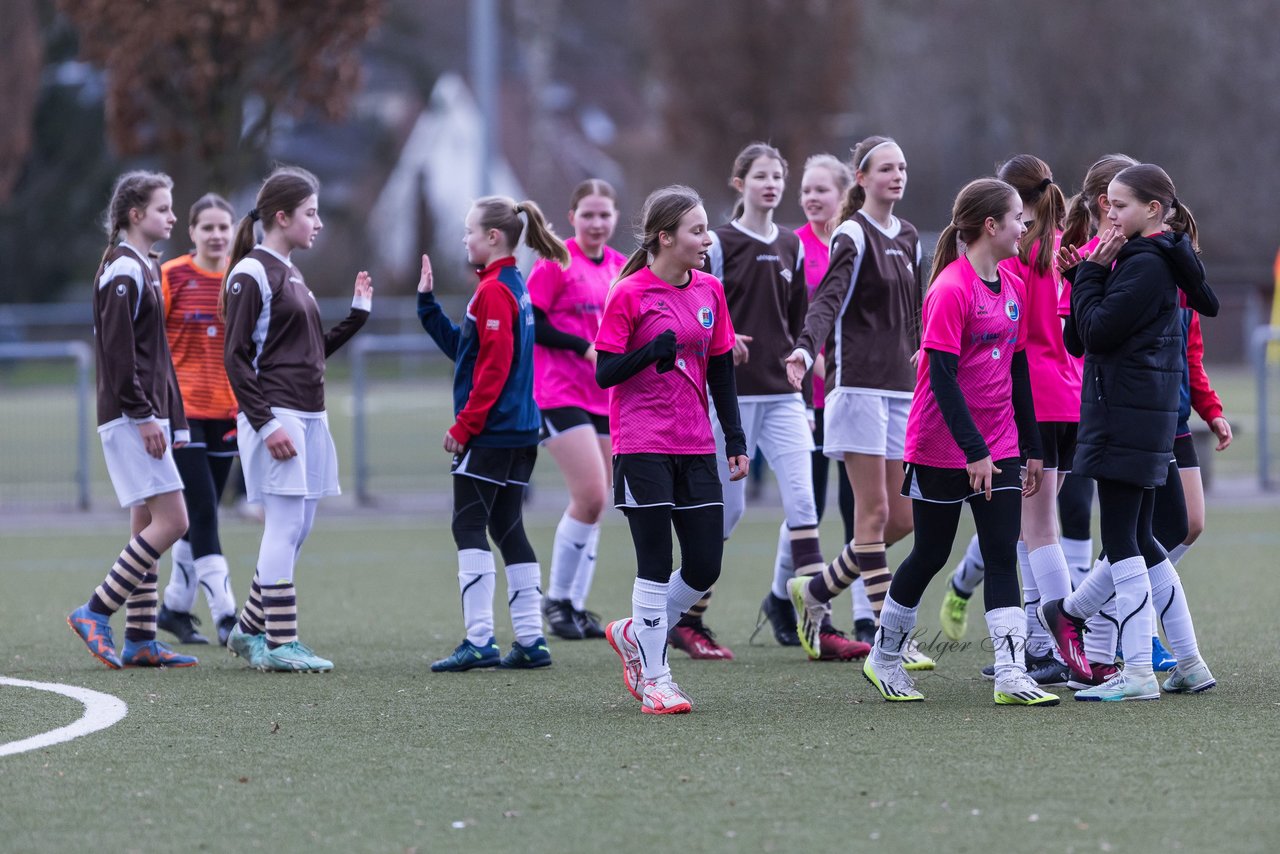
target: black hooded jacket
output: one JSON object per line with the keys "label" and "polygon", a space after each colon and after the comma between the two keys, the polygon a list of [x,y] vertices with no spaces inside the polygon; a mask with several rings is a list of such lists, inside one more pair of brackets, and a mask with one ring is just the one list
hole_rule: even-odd
{"label": "black hooded jacket", "polygon": [[1071,313],[1065,332],[1068,350],[1085,357],[1082,385],[1082,408],[1073,473],[1149,487],[1164,484],[1172,454],[1179,407],[1179,392],[1183,371],[1183,333],[1178,312],[1181,290],[1189,306],[1206,317],[1216,316],[1220,304],[1205,280],[1204,269],[1186,234],[1166,232],[1128,240],[1111,270],[1087,260],[1067,273],[1072,282]]}

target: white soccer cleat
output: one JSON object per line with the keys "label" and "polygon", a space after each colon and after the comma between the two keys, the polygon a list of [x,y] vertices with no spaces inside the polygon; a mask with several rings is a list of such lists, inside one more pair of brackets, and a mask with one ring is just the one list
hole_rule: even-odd
{"label": "white soccer cleat", "polygon": [[647,681],[643,683],[642,694],[642,713],[659,715],[688,713],[692,711],[692,703],[688,696],[673,682],[668,681],[662,682]]}
{"label": "white soccer cleat", "polygon": [[641,660],[638,646],[631,635],[631,618],[610,622],[605,629],[606,637],[610,645],[622,660],[624,685],[635,699],[643,700],[640,687],[641,680]]}
{"label": "white soccer cleat", "polygon": [[1013,675],[995,679],[994,702],[999,705],[1050,706],[1059,704],[1060,698],[1056,695],[1043,690],[1025,671],[1015,671]]}
{"label": "white soccer cleat", "polygon": [[914,683],[899,661],[887,666],[876,662],[874,653],[864,661],[863,675],[879,692],[885,701],[900,702],[922,701],[924,697],[915,687]]}
{"label": "white soccer cleat", "polygon": [[930,657],[921,652],[914,639],[907,638],[901,653],[902,667],[908,671],[930,671],[935,669],[937,663]]}
{"label": "white soccer cleat", "polygon": [[1162,685],[1163,690],[1170,693],[1198,693],[1211,689],[1218,683],[1202,659],[1198,658],[1185,666],[1180,663],[1175,666],[1171,674]]}
{"label": "white soccer cleat", "polygon": [[808,589],[812,576],[798,576],[787,581],[787,588],[796,616],[796,629],[801,645],[810,658],[816,660],[821,657],[821,647],[820,634],[822,622],[829,612],[829,605],[813,598]]}

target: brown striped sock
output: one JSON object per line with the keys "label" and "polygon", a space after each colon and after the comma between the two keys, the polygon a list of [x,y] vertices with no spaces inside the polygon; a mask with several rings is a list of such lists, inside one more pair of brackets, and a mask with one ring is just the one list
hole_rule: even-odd
{"label": "brown striped sock", "polygon": [[137,534],[128,544],[116,560],[106,578],[95,590],[88,603],[91,610],[101,614],[113,614],[123,606],[137,587],[142,584],[160,556],[141,536]]}
{"label": "brown striped sock", "polygon": [[822,572],[826,566],[821,553],[818,528],[814,527],[795,529],[790,531],[790,543],[796,576],[815,576]]}
{"label": "brown striped sock", "polygon": [[297,607],[295,586],[291,583],[268,586],[262,589],[262,601],[266,627],[267,644],[269,648],[275,648],[298,640],[297,623]]}
{"label": "brown striped sock", "polygon": [[251,586],[249,596],[239,617],[239,626],[242,632],[249,634],[262,634],[265,630],[265,618],[262,602],[262,592],[256,571]]}
{"label": "brown striped sock", "polygon": [[713,594],[713,590],[709,589],[698,602],[687,610],[678,625],[697,625],[702,623],[703,618]]}
{"label": "brown striped sock", "polygon": [[156,640],[156,627],[158,602],[157,589],[157,574],[153,571],[147,574],[144,579],[134,590],[126,601],[126,637],[127,641],[142,642]]}
{"label": "brown striped sock", "polygon": [[817,602],[829,602],[852,584],[860,576],[855,556],[857,546],[851,543],[845,546],[841,553],[827,566],[808,582],[808,592]]}
{"label": "brown striped sock", "polygon": [[857,546],[855,556],[863,578],[865,591],[870,602],[877,625],[879,625],[880,616],[892,577],[887,565],[886,547],[884,543],[871,543]]}

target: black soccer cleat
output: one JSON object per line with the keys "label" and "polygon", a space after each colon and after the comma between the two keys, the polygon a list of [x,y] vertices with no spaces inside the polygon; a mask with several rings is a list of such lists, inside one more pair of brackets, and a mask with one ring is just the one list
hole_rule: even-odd
{"label": "black soccer cleat", "polygon": [[[777,597],[770,591],[762,601],[757,619],[756,633],[768,621],[776,641],[783,647],[794,647],[802,645],[797,632],[797,621],[794,607],[789,598],[781,599]],[[751,636],[754,640],[755,633]]]}
{"label": "black soccer cleat", "polygon": [[602,639],[607,636],[598,614],[587,610],[574,610],[574,619],[584,639]]}
{"label": "black soccer cleat", "polygon": [[875,620],[864,618],[855,620],[854,627],[854,636],[856,640],[867,644],[874,645],[876,630]]}
{"label": "black soccer cleat", "polygon": [[157,628],[162,629],[176,636],[181,644],[208,644],[209,640],[194,627],[201,621],[192,614],[168,610],[162,603],[157,616]]}
{"label": "black soccer cleat", "polygon": [[546,598],[543,602],[543,614],[551,634],[563,639],[571,640],[582,639],[586,637],[581,626],[576,619],[576,615],[571,603],[567,600],[557,600]]}

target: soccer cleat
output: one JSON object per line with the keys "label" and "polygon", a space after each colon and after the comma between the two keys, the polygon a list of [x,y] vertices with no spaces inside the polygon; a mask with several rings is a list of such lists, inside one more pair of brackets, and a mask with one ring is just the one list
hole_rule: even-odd
{"label": "soccer cleat", "polygon": [[248,666],[259,670],[266,651],[266,638],[262,633],[252,634],[244,632],[237,623],[231,627],[227,640],[226,645],[232,655],[243,659]]}
{"label": "soccer cleat", "polygon": [[967,607],[970,599],[959,596],[949,578],[940,610],[940,623],[942,631],[950,640],[959,641],[963,639],[967,630]]}
{"label": "soccer cleat", "polygon": [[995,664],[990,664],[983,667],[980,672],[982,678],[989,680],[995,680]]}
{"label": "soccer cleat", "polygon": [[172,634],[183,644],[208,644],[209,640],[194,627],[201,622],[193,614],[170,610],[162,603],[156,617],[156,627]]}
{"label": "soccer cleat", "polygon": [[1099,686],[1106,682],[1120,672],[1120,668],[1113,664],[1091,663],[1092,672],[1091,679],[1083,680],[1073,675],[1068,680],[1067,687],[1077,691]]}
{"label": "soccer cleat", "polygon": [[924,697],[915,687],[912,679],[898,661],[888,666],[878,665],[873,656],[868,656],[862,670],[864,676],[879,692],[885,701],[900,702],[922,701]]}
{"label": "soccer cleat", "polygon": [[674,682],[661,682],[647,681],[643,684],[642,693],[642,712],[646,714],[655,714],[659,715],[688,713],[692,711],[692,705],[690,699],[679,688]]}
{"label": "soccer cleat", "polygon": [[1178,663],[1176,657],[1168,650],[1163,645],[1158,635],[1153,635],[1152,640],[1152,659],[1153,671],[1158,673],[1172,671]]}
{"label": "soccer cleat", "polygon": [[821,651],[818,661],[847,661],[866,657],[873,648],[869,645],[852,639],[829,623],[820,627],[819,639]]}
{"label": "soccer cleat", "polygon": [[574,609],[573,618],[584,639],[596,639],[606,637],[605,632],[600,622],[600,615],[591,611]]}
{"label": "soccer cleat", "polygon": [[876,623],[873,619],[864,618],[860,619],[856,619],[854,623],[854,638],[873,647],[876,630]]}
{"label": "soccer cleat", "polygon": [[785,647],[793,647],[801,645],[796,628],[797,621],[794,609],[789,599],[776,597],[771,590],[762,601],[755,628],[751,636],[752,642],[766,623],[768,623],[778,644]]}
{"label": "soccer cleat", "polygon": [[641,672],[641,659],[638,646],[628,635],[631,625],[631,618],[610,622],[605,629],[608,642],[621,659],[623,666],[623,684],[636,700],[643,700],[640,687],[642,679]]}
{"label": "soccer cleat", "polygon": [[230,634],[238,624],[237,617],[234,614],[228,615],[217,621],[217,635],[221,646],[227,646]]}
{"label": "soccer cleat", "polygon": [[811,659],[819,659],[821,654],[820,637],[820,628],[823,621],[829,614],[829,606],[813,598],[808,589],[810,577],[802,576],[788,580],[787,588],[796,619],[796,633],[800,644]]}
{"label": "soccer cleat", "polygon": [[1162,685],[1163,690],[1170,693],[1199,693],[1213,688],[1216,684],[1216,680],[1211,673],[1202,659],[1197,659],[1185,667],[1180,664],[1174,668],[1171,674]]}
{"label": "soccer cleat", "polygon": [[714,633],[699,620],[688,625],[678,624],[668,632],[668,642],[675,648],[686,652],[690,658],[706,660],[731,660],[735,657],[730,649],[716,641]]}
{"label": "soccer cleat", "polygon": [[1159,685],[1154,674],[1150,673],[1140,676],[1126,670],[1121,670],[1110,679],[1100,685],[1076,692],[1075,699],[1079,701],[1106,701],[1111,702],[1137,700],[1157,700],[1160,695]]}
{"label": "soccer cleat", "polygon": [[112,631],[109,622],[110,617],[90,610],[87,603],[74,610],[67,618],[67,622],[72,631],[76,633],[84,643],[91,654],[107,667],[113,669],[121,669],[123,665],[119,655],[114,647]]}
{"label": "soccer cleat", "polygon": [[997,680],[994,689],[994,700],[997,705],[1054,706],[1060,703],[1059,697],[1041,689],[1028,673],[1015,671],[1014,675]]}
{"label": "soccer cleat", "polygon": [[569,600],[555,600],[548,598],[543,600],[543,614],[547,622],[550,633],[562,639],[573,640],[585,638],[582,628],[575,618],[575,612]]}
{"label": "soccer cleat", "polygon": [[1071,676],[1070,669],[1064,664],[1056,659],[1052,654],[1043,658],[1030,659],[1026,663],[1026,674],[1038,685],[1044,687],[1062,687],[1067,685]]}
{"label": "soccer cleat", "polygon": [[935,669],[936,663],[932,658],[921,652],[914,639],[907,639],[901,651],[902,668],[908,671],[931,671]]}
{"label": "soccer cleat", "polygon": [[1086,630],[1085,621],[1069,614],[1063,608],[1063,599],[1042,603],[1037,610],[1037,617],[1041,624],[1050,635],[1063,659],[1074,675],[1083,679],[1091,678],[1092,673],[1091,666],[1085,656],[1083,645],[1083,636]]}
{"label": "soccer cleat", "polygon": [[432,672],[463,672],[471,669],[497,666],[501,660],[500,651],[495,638],[491,637],[483,646],[477,646],[466,639],[448,656],[432,663],[430,667]]}
{"label": "soccer cleat", "polygon": [[154,639],[147,641],[126,641],[121,654],[122,662],[125,667],[191,667],[198,664],[198,658],[175,652],[164,644]]}
{"label": "soccer cleat", "polygon": [[511,650],[500,660],[498,667],[505,669],[531,669],[549,666],[553,663],[545,638],[539,637],[526,647],[518,642],[513,641]]}
{"label": "soccer cleat", "polygon": [[313,673],[328,672],[333,669],[333,662],[316,655],[309,647],[299,641],[292,641],[273,648],[268,646],[262,656],[260,669],[265,671],[282,672]]}

